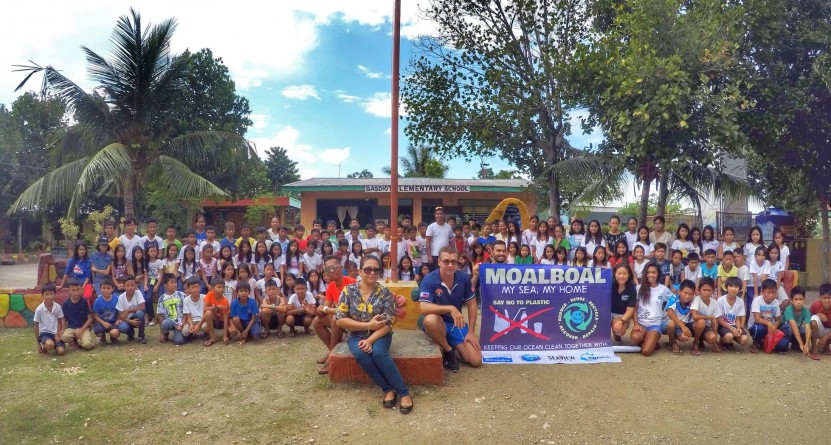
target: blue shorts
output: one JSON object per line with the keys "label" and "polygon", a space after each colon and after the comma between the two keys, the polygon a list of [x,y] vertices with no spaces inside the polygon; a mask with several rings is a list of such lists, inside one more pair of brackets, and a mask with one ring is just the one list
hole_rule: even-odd
{"label": "blue shorts", "polygon": [[653,332],[653,331],[661,333],[662,331],[662,326],[660,325],[641,325],[647,333],[649,332]]}
{"label": "blue shorts", "polygon": [[38,342],[41,344],[45,344],[47,340],[51,340],[55,343],[55,347],[64,347],[64,342],[59,339],[56,340],[56,334],[50,333],[41,333],[38,338]]}
{"label": "blue shorts", "polygon": [[[669,319],[665,319],[662,323],[661,329],[662,333],[668,335],[667,329],[667,325],[670,320]],[[680,326],[676,326],[675,329],[675,335],[678,336],[682,335],[683,332]],[[690,323],[685,323],[686,327],[691,331],[689,332],[693,332],[694,328],[692,327],[694,326],[693,322],[688,322]]]}
{"label": "blue shorts", "polygon": [[[462,329],[456,327],[454,323],[445,321],[446,336],[446,340],[451,348],[455,349],[457,345],[463,344],[468,333],[468,327],[467,323]],[[423,332],[425,331],[423,323],[419,323],[419,327]]]}

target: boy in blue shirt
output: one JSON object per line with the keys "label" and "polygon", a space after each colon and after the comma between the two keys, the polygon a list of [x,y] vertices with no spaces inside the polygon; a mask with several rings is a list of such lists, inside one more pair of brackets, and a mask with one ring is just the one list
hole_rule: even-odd
{"label": "boy in blue shirt", "polygon": [[695,284],[689,280],[685,280],[679,284],[679,290],[675,291],[677,295],[672,295],[669,299],[665,308],[664,324],[663,331],[669,338],[668,346],[670,347],[673,353],[680,353],[681,350],[677,342],[685,342],[693,338],[694,332],[694,326],[691,309],[691,304],[695,296]]}
{"label": "boy in blue shirt", "polygon": [[159,299],[157,306],[157,313],[159,317],[160,331],[161,333],[160,342],[164,343],[169,340],[170,333],[173,332],[173,337],[175,345],[183,345],[185,342],[185,337],[182,331],[183,327],[183,301],[186,296],[181,292],[177,290],[177,279],[173,274],[169,273],[162,274],[162,284],[164,287],[164,293]]}
{"label": "boy in blue shirt", "polygon": [[112,344],[119,344],[120,331],[117,324],[118,314],[118,310],[116,309],[117,299],[113,297],[114,284],[111,278],[106,278],[100,283],[101,295],[95,301],[93,308],[93,317],[95,321],[93,328],[94,334],[99,337],[101,344],[107,344],[106,337],[108,333]]}
{"label": "boy in blue shirt", "polygon": [[239,333],[239,344],[244,344],[249,336],[258,336],[261,332],[260,320],[258,316],[259,310],[257,303],[254,298],[250,298],[250,284],[246,282],[239,282],[236,289],[237,298],[232,301],[230,307],[230,312],[231,322]]}

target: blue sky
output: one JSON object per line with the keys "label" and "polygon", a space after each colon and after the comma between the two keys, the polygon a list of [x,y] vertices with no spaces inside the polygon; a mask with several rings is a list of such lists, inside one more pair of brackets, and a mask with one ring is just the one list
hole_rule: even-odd
{"label": "blue sky", "polygon": [[[179,25],[173,44],[174,52],[207,47],[224,60],[237,84],[238,93],[250,100],[253,124],[247,134],[262,154],[270,146],[282,145],[298,163],[302,177],[333,177],[342,176],[366,168],[380,178],[381,168],[390,164],[390,147],[391,0],[258,2],[239,0],[233,2],[145,1],[136,4],[146,23],[176,16]],[[31,60],[64,70],[70,78],[86,88],[93,86],[86,77],[81,45],[86,45],[100,54],[108,53],[108,40],[118,17],[128,12],[131,3],[122,1],[97,2],[86,0],[67,2],[34,1],[0,5],[0,27],[5,31],[0,47],[0,103],[11,103],[16,95],[13,90],[23,77],[10,66]],[[433,24],[418,17],[418,2],[403,0],[401,68],[404,73],[413,50],[411,39],[434,30]],[[479,164],[447,159],[450,178],[472,178],[477,174]],[[601,136],[596,133],[589,135],[573,135],[570,139],[573,145],[580,147],[599,142]],[[498,159],[485,159],[495,170],[512,167]],[[400,146],[403,151],[408,142],[402,131],[406,121],[401,123]]]}

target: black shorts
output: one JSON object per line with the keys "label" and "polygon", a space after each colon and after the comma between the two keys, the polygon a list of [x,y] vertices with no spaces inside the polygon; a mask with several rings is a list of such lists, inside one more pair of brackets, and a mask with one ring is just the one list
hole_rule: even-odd
{"label": "black shorts", "polygon": [[272,313],[272,314],[269,321],[268,322],[268,326],[267,326],[269,330],[274,330],[278,329],[278,322],[279,324],[278,316],[276,313]]}
{"label": "black shorts", "polygon": [[213,325],[214,329],[223,329],[223,321],[220,319],[214,319],[213,321]]}
{"label": "black shorts", "polygon": [[[723,326],[719,326],[718,329],[718,333],[720,337],[723,337],[728,334],[732,334],[731,330]],[[742,328],[742,335],[746,335],[747,334]]]}
{"label": "black shorts", "polygon": [[297,326],[303,326],[306,318],[307,314],[300,314],[296,315],[293,315],[295,321],[294,325]]}

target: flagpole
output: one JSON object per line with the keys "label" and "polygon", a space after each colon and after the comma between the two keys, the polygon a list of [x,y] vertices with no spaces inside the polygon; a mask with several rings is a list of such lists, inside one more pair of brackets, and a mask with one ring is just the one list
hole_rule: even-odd
{"label": "flagpole", "polygon": [[391,234],[390,261],[392,273],[391,282],[398,282],[397,260],[398,256],[398,244],[397,229],[399,224],[398,217],[398,147],[399,97],[399,70],[400,48],[400,16],[401,0],[394,0],[393,38],[392,71],[391,79],[392,87],[391,110],[391,156],[390,199],[390,230]]}

